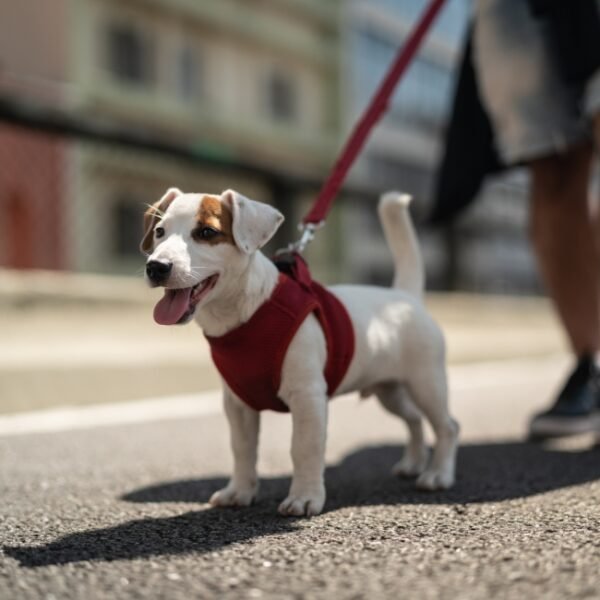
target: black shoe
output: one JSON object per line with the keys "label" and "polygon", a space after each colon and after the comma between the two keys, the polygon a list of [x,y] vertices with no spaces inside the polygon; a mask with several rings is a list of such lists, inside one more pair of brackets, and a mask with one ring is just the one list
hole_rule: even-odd
{"label": "black shoe", "polygon": [[529,433],[530,439],[538,440],[553,437],[565,436],[591,432],[600,432],[600,370],[590,356],[584,356],[580,360],[561,391],[554,405],[548,410],[533,416],[529,426]]}

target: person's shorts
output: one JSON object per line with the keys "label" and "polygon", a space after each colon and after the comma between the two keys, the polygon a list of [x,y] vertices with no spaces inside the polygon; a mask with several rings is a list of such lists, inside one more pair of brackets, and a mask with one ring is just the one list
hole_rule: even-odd
{"label": "person's shorts", "polygon": [[600,72],[596,73],[587,83],[583,98],[563,82],[551,51],[544,25],[533,17],[525,0],[476,0],[474,12],[474,63],[481,100],[491,120],[499,153],[506,164],[524,163],[537,158],[560,153],[591,135],[591,116],[600,110]]}

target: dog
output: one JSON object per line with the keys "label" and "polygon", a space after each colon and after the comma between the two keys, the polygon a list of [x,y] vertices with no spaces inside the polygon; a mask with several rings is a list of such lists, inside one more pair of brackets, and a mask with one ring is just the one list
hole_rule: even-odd
{"label": "dog", "polygon": [[[397,476],[416,477],[416,487],[427,490],[443,490],[453,486],[459,426],[448,410],[444,336],[423,304],[424,278],[422,259],[409,213],[410,196],[392,192],[382,195],[377,210],[394,260],[395,272],[392,288],[340,284],[327,289],[351,323],[354,347],[342,380],[330,390],[324,374],[328,359],[328,339],[315,311],[303,316],[282,358],[277,394],[282,406],[291,412],[293,427],[291,453],[294,471],[289,494],[278,507],[281,515],[312,516],[321,513],[325,503],[324,464],[329,397],[356,391],[364,397],[375,395],[386,410],[404,419],[410,435],[403,457],[392,469]],[[209,340],[223,339],[250,321],[273,296],[282,277],[275,264],[260,251],[284,221],[281,213],[268,204],[249,199],[230,189],[219,195],[188,193],[172,188],[144,214],[144,236],[140,247],[147,257],[146,277],[151,287],[162,286],[165,294],[154,309],[154,318],[160,324],[183,324],[195,319]],[[211,495],[212,506],[248,506],[255,500],[259,486],[256,467],[260,412],[248,406],[224,379],[223,384],[224,409],[229,423],[234,462],[233,474],[227,486]],[[429,421],[436,437],[431,457],[423,433],[423,416]],[[251,338],[257,351],[262,341],[259,336]]]}

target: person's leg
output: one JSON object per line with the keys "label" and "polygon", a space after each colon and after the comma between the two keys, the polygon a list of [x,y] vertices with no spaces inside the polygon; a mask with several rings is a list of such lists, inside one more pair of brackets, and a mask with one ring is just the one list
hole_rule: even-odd
{"label": "person's leg", "polygon": [[[600,254],[600,187],[599,182],[596,181],[592,191],[595,193],[592,211],[592,216],[595,232],[595,238],[599,256]],[[596,162],[600,163],[600,111],[595,112],[592,118],[592,131],[594,143],[595,155]]]}
{"label": "person's leg", "polygon": [[588,190],[592,151],[590,144],[582,144],[563,154],[533,161],[530,165],[532,180],[530,216],[530,233],[542,278],[556,309],[578,363],[551,409],[535,416],[530,425],[530,434],[535,437],[570,434],[591,430],[598,426],[598,412],[597,372],[594,362],[600,348],[600,254],[596,239],[596,231],[588,200]]}
{"label": "person's leg", "polygon": [[537,160],[530,164],[531,177],[530,235],[543,280],[549,294],[552,299],[574,352],[578,356],[596,353],[600,348],[600,297],[599,292],[600,262],[595,241],[595,234],[588,202],[588,189],[591,159],[591,148],[587,145],[582,145],[565,154]]}

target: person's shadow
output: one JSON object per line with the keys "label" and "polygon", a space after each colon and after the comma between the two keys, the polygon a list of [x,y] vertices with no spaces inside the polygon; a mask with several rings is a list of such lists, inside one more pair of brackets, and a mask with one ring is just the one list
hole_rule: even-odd
{"label": "person's shadow", "polygon": [[[398,446],[367,447],[351,453],[340,464],[327,468],[326,481],[328,496],[325,511],[333,511],[342,507],[405,504],[458,504],[494,502],[527,496],[595,480],[600,477],[600,447],[584,451],[566,451],[550,450],[538,445],[512,442],[492,444],[468,444],[460,447],[457,483],[452,490],[436,493],[416,491],[413,481],[395,479],[390,474],[390,468],[400,455]],[[242,509],[207,509],[190,511],[175,517],[139,519],[108,528],[84,531],[68,535],[41,546],[4,547],[4,552],[26,567],[63,564],[86,560],[109,561],[164,555],[211,552],[231,544],[259,537],[287,533],[296,529],[295,520],[278,516],[276,510],[278,502],[285,497],[289,483],[288,477],[262,479],[260,498],[255,506]],[[175,502],[180,503],[205,503],[210,494],[227,483],[225,477],[184,480],[161,483],[126,493],[121,500],[139,503]]]}

